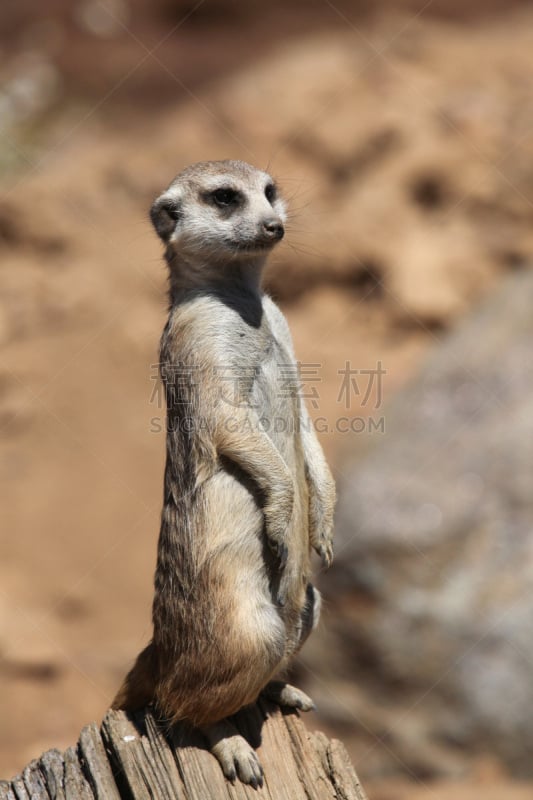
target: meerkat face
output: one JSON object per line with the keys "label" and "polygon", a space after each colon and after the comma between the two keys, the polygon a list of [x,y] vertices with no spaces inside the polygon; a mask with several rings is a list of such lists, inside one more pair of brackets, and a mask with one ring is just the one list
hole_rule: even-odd
{"label": "meerkat face", "polygon": [[169,187],[154,203],[151,210],[151,218],[158,234],[170,250],[192,258],[223,260],[232,260],[236,258],[264,255],[284,236],[285,205],[272,178],[266,173],[240,161],[217,161],[196,163],[180,173]]}

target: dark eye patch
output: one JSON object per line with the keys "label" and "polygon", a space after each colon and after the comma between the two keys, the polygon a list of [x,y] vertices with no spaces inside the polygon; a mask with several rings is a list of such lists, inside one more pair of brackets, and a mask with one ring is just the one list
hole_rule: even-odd
{"label": "dark eye patch", "polygon": [[277,196],[277,190],[275,184],[270,183],[265,187],[265,191],[264,191],[266,199],[271,203],[274,202]]}
{"label": "dark eye patch", "polygon": [[230,207],[238,204],[242,200],[242,196],[240,192],[230,187],[221,187],[207,194],[207,199],[219,207],[224,208]]}

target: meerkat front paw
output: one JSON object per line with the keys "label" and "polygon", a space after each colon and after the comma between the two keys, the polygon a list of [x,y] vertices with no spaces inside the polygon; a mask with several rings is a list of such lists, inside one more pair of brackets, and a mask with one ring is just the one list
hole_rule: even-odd
{"label": "meerkat front paw", "polygon": [[316,552],[321,557],[324,567],[329,568],[333,559],[333,506],[331,502],[321,501],[318,492],[315,497],[311,499],[310,510],[310,528],[309,533],[311,545]]}
{"label": "meerkat front paw", "polygon": [[292,514],[293,500],[293,492],[291,487],[291,491],[286,494],[283,498],[273,500],[264,506],[263,510],[265,521],[265,533],[268,545],[274,555],[278,561],[280,569],[283,570],[286,565],[288,556],[287,531]]}
{"label": "meerkat front paw", "polygon": [[325,537],[321,536],[316,543],[313,544],[314,549],[320,557],[323,565],[326,569],[330,567],[333,560],[333,543],[331,537]]}
{"label": "meerkat front paw", "polygon": [[279,569],[283,571],[286,565],[288,557],[288,546],[283,542],[268,537],[268,543],[271,550],[278,562]]}
{"label": "meerkat front paw", "polygon": [[317,517],[317,515],[312,515],[309,535],[311,545],[316,552],[320,557],[325,568],[329,568],[333,560],[333,524],[332,520],[325,520],[323,516]]}

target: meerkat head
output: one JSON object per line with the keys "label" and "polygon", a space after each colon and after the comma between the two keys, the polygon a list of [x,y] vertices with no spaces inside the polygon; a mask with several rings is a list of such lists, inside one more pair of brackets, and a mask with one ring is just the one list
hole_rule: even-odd
{"label": "meerkat head", "polygon": [[196,163],[188,167],[177,176],[165,192],[154,202],[150,213],[155,229],[167,247],[167,255],[179,254],[188,262],[220,262],[263,257],[284,236],[285,205],[272,178],[266,173],[244,162],[228,160]]}

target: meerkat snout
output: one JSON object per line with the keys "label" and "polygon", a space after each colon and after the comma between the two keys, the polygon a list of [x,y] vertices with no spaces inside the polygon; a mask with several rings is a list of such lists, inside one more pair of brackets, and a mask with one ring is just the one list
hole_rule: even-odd
{"label": "meerkat snout", "polygon": [[284,235],[284,227],[279,218],[269,218],[264,220],[262,224],[263,231],[265,236],[273,241],[278,241],[282,239]]}

